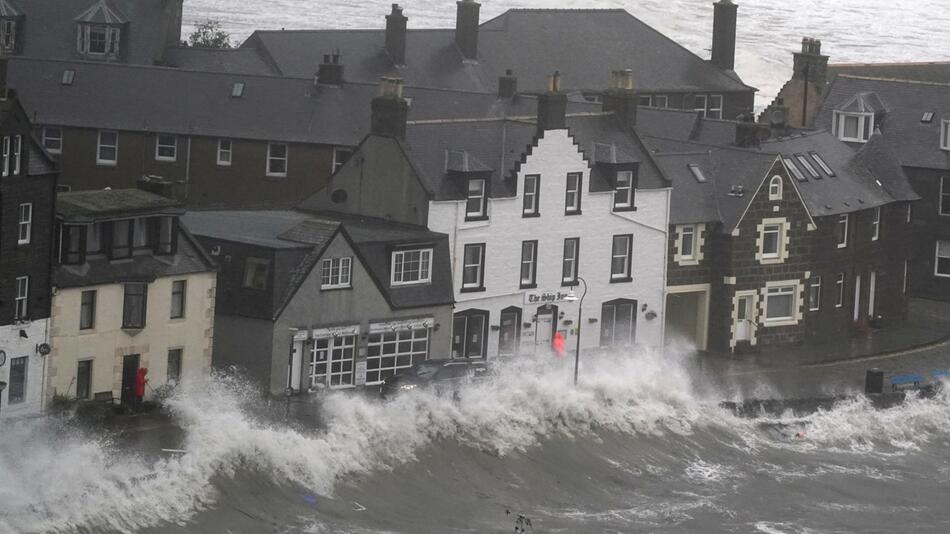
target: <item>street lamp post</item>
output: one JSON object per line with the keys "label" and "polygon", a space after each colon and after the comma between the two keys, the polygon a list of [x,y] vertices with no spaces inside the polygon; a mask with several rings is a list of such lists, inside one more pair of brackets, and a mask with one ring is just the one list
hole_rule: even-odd
{"label": "street lamp post", "polygon": [[[584,278],[578,276],[577,280],[583,283],[584,290],[579,299],[578,309],[577,328],[574,375],[574,385],[576,386],[578,381],[579,359],[581,348],[582,305],[588,289],[586,281]],[[578,299],[572,287],[570,292],[566,300],[572,302]]]}

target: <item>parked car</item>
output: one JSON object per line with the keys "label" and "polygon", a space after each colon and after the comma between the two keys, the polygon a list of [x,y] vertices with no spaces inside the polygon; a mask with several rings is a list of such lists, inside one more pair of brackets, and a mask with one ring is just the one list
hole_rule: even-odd
{"label": "parked car", "polygon": [[456,394],[462,382],[487,377],[489,370],[487,364],[480,360],[454,359],[431,359],[417,364],[386,379],[381,386],[380,391],[381,396],[388,397],[401,392],[413,390],[418,388],[433,389],[440,394],[450,391]]}

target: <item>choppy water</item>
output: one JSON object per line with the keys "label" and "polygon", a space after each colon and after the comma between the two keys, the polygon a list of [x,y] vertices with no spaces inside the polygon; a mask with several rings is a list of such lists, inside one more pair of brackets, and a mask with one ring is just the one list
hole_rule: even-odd
{"label": "choppy water", "polygon": [[518,513],[531,520],[534,532],[856,533],[871,532],[948,532],[950,487],[950,397],[913,401],[897,409],[877,411],[857,400],[801,420],[793,417],[740,419],[716,406],[717,393],[691,379],[674,358],[643,354],[586,363],[580,388],[570,386],[570,362],[526,361],[505,369],[495,380],[466,387],[455,401],[415,390],[392,401],[335,393],[321,402],[321,428],[276,423],[257,415],[255,396],[233,379],[186,385],[170,406],[185,433],[175,445],[189,452],[183,455],[162,455],[146,447],[135,453],[36,421],[5,426],[0,439],[0,532],[293,533],[392,532],[512,532]]}
{"label": "choppy water", "polygon": [[[746,82],[761,89],[757,105],[766,105],[791,75],[792,52],[800,49],[801,36],[823,39],[823,52],[831,55],[831,62],[950,60],[950,0],[916,0],[910,3],[885,0],[738,0],[740,17],[737,50],[737,70]],[[185,25],[209,19],[219,20],[240,41],[256,29],[343,28],[382,27],[392,0],[370,0],[357,3],[341,0],[185,0]],[[623,8],[703,57],[708,57],[711,44],[712,0],[482,0],[482,19],[486,20],[510,8]],[[451,0],[406,0],[402,2],[411,28],[454,27],[455,2]]]}

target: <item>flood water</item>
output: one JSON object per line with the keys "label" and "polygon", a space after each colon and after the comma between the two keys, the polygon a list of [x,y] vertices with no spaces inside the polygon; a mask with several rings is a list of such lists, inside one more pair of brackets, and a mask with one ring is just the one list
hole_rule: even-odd
{"label": "flood water", "polygon": [[[736,0],[740,7],[737,52],[737,71],[746,82],[760,89],[757,106],[761,108],[768,104],[791,74],[792,52],[799,50],[803,35],[823,40],[823,52],[830,55],[832,62],[907,61],[950,61],[950,2],[946,0],[917,0],[913,2],[894,2],[890,0],[839,0],[832,2],[819,0]],[[185,0],[186,36],[195,22],[218,19],[239,42],[256,29],[382,28],[392,0],[371,0],[355,3],[343,0]],[[482,0],[482,21],[487,20],[511,8],[623,8],[704,58],[708,58],[712,32],[712,0]],[[455,2],[451,0],[406,0],[402,2],[411,28],[454,27]]]}
{"label": "flood water", "polygon": [[[675,357],[641,353],[583,362],[580,387],[570,385],[571,362],[549,358],[502,365],[494,379],[464,387],[454,400],[415,390],[388,401],[336,391],[285,421],[279,405],[264,411],[257,395],[233,379],[186,384],[169,405],[180,432],[168,426],[144,431],[133,449],[114,440],[85,438],[41,420],[6,426],[0,440],[0,480],[18,482],[0,484],[0,532],[297,533],[390,532],[512,532],[520,514],[532,532],[810,533],[947,532],[950,528],[950,454],[950,399],[945,395],[878,412],[862,401],[846,401],[833,409],[808,416],[738,418],[718,406],[723,394],[692,373],[688,362]],[[178,448],[186,453],[162,453],[159,448]]]}

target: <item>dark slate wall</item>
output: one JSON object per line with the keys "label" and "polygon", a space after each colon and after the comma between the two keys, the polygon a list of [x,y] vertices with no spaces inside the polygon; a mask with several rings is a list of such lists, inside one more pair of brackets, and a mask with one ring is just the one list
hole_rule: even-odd
{"label": "dark slate wall", "polygon": [[909,292],[913,297],[950,301],[950,278],[934,277],[935,265],[935,244],[937,240],[950,240],[950,217],[939,215],[940,176],[950,176],[950,171],[941,171],[932,169],[904,168],[915,190],[922,198],[913,205],[913,242],[911,267],[909,277]]}

